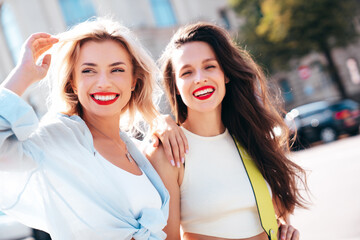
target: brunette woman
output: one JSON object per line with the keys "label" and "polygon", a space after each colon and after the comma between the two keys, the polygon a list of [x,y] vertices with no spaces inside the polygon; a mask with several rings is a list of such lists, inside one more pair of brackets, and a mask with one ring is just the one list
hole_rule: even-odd
{"label": "brunette woman", "polygon": [[[182,128],[188,140],[190,150],[186,157],[185,162],[180,169],[170,167],[161,148],[148,154],[170,193],[170,216],[166,230],[170,239],[180,239],[179,225],[181,225],[184,239],[207,239],[222,240],[226,239],[251,240],[264,240],[269,238],[261,225],[254,194],[240,155],[234,140],[238,142],[252,158],[268,186],[277,218],[282,224],[279,232],[282,239],[299,239],[299,232],[289,224],[288,218],[296,206],[303,207],[304,201],[299,192],[297,182],[303,182],[304,170],[288,159],[287,129],[270,93],[263,72],[247,53],[236,45],[225,30],[215,25],[207,23],[197,23],[180,28],[169,43],[161,59],[165,90],[177,122]],[[280,136],[275,132],[276,128],[282,130]]]}

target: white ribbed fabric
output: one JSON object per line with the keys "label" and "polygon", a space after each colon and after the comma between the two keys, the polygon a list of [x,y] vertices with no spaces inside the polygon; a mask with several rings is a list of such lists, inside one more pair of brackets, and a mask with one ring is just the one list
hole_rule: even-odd
{"label": "white ribbed fabric", "polygon": [[202,137],[182,128],[188,140],[190,152],[186,155],[184,178],[181,187],[181,223],[183,231],[216,237],[229,238],[247,238],[260,234],[263,230],[260,223],[254,195],[248,178],[236,146],[231,136],[227,130],[222,134],[212,137]]}

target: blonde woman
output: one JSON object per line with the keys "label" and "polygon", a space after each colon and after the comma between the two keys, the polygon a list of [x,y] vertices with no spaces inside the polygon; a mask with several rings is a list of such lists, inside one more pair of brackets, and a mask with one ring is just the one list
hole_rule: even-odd
{"label": "blonde woman", "polygon": [[[130,139],[119,127],[126,112],[130,117],[130,125],[133,126],[136,113],[140,113],[150,125],[158,114],[152,102],[152,93],[154,89],[154,75],[156,67],[152,60],[126,28],[113,21],[104,19],[96,19],[82,23],[70,30],[56,37],[43,33],[37,33],[30,36],[23,45],[22,56],[18,64],[1,86],[0,93],[0,209],[32,227],[47,231],[54,240],[93,239],[165,239],[166,235],[162,230],[167,223],[169,196],[161,180],[147,160],[138,150]],[[52,88],[52,108],[56,113],[48,115],[39,123],[33,109],[19,97],[31,84],[44,78],[47,74],[52,57],[47,53],[38,66],[36,63],[40,56],[53,47],[53,61],[49,80]]]}

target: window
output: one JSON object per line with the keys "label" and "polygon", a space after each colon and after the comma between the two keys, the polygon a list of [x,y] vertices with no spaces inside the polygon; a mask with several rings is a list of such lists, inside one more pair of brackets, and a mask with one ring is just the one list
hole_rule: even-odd
{"label": "window", "polygon": [[219,11],[220,17],[222,20],[224,27],[228,30],[232,29],[231,28],[230,20],[229,19],[228,14],[228,10],[226,9],[222,9]]}
{"label": "window", "polygon": [[176,21],[174,13],[171,4],[169,0],[151,0],[151,4],[157,26],[160,27],[165,27],[172,26],[176,24]]}
{"label": "window", "polygon": [[283,97],[286,103],[287,102],[292,102],[294,99],[293,93],[291,92],[291,88],[288,81],[285,79],[281,79],[279,82],[280,87],[282,92]]}
{"label": "window", "polygon": [[348,58],[346,62],[346,65],[350,74],[351,81],[355,84],[360,84],[360,74],[357,61],[353,58]]}
{"label": "window", "polygon": [[6,3],[3,3],[0,7],[0,20],[2,29],[4,34],[5,40],[10,51],[12,59],[15,65],[17,63],[20,53],[21,48],[23,41],[23,39],[21,35],[20,30],[16,21],[15,16],[10,5]]}
{"label": "window", "polygon": [[96,16],[96,13],[92,3],[91,0],[59,0],[59,1],[64,18],[67,26],[72,26],[83,21],[84,21],[93,16]]}

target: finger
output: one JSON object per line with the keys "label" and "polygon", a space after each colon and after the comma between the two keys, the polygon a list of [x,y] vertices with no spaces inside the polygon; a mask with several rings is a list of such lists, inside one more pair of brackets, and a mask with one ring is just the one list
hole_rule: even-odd
{"label": "finger", "polygon": [[44,33],[35,33],[31,35],[30,35],[28,39],[26,40],[26,44],[28,47],[32,47],[34,42],[38,39],[45,38],[50,38],[51,36],[50,34]]}
{"label": "finger", "polygon": [[296,229],[291,226],[289,226],[287,230],[286,237],[285,239],[288,240],[292,240],[293,238],[292,237],[295,230]]}
{"label": "finger", "polygon": [[160,141],[159,138],[154,135],[151,137],[151,143],[154,145],[152,146],[156,148],[160,145]]}
{"label": "finger", "polygon": [[32,48],[34,51],[38,51],[43,48],[50,45],[51,46],[59,41],[57,38],[49,37],[50,38],[46,38],[36,39],[32,44]]}
{"label": "finger", "polygon": [[185,145],[181,136],[180,135],[176,136],[176,138],[177,144],[179,148],[179,151],[180,163],[184,163],[185,159],[185,149],[184,147]]}
{"label": "finger", "polygon": [[34,60],[36,61],[39,57],[40,56],[52,47],[54,45],[49,45],[47,46],[46,46],[34,53]]}
{"label": "finger", "polygon": [[175,161],[177,167],[180,168],[181,165],[181,161],[179,153],[179,146],[175,136],[171,137],[170,136],[169,141],[170,141],[171,149],[174,161]]}
{"label": "finger", "polygon": [[169,142],[167,141],[163,142],[162,143],[162,144],[164,148],[165,155],[170,162],[172,166],[175,166],[175,163],[173,159],[172,150]]}
{"label": "finger", "polygon": [[45,55],[42,61],[41,67],[46,71],[48,70],[51,62],[51,56],[52,55],[48,54],[46,55]]}
{"label": "finger", "polygon": [[300,238],[300,232],[297,230],[295,230],[291,239],[292,240],[299,240]]}
{"label": "finger", "polygon": [[280,230],[280,238],[281,240],[285,240],[287,235],[288,229],[288,225],[281,225],[280,228],[281,232]]}

